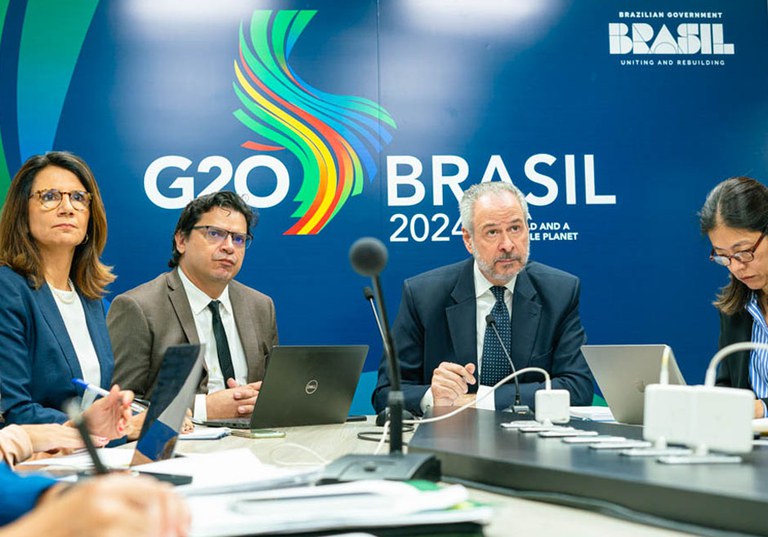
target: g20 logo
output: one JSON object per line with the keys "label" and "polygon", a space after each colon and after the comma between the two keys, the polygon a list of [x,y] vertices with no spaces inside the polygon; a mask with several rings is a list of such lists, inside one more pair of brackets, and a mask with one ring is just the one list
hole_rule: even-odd
{"label": "g20 logo", "polygon": [[[282,202],[288,194],[290,185],[289,173],[284,164],[275,157],[260,154],[248,157],[235,167],[230,160],[222,156],[209,156],[204,158],[194,167],[194,162],[186,157],[175,155],[166,155],[155,160],[147,167],[144,177],[144,189],[151,202],[164,209],[181,209],[196,197],[215,192],[224,189],[233,181],[235,192],[243,198],[248,205],[259,209],[273,207]],[[249,189],[248,180],[254,170],[267,168],[274,176],[275,182],[274,187],[269,194],[255,194]],[[201,192],[195,192],[195,172],[199,174],[209,174],[215,171],[219,172]],[[159,186],[161,173],[167,177],[169,173],[175,176],[166,189],[168,193],[162,193]]]}

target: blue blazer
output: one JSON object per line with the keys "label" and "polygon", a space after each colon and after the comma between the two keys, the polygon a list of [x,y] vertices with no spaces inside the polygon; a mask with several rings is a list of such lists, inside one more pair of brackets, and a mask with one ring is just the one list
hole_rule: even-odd
{"label": "blue blazer", "polygon": [[[60,410],[65,401],[83,393],[70,382],[74,378],[82,378],[82,372],[74,349],[50,288],[45,284],[39,289],[34,289],[26,278],[3,265],[0,269],[0,296],[4,298],[0,310],[0,408],[6,422],[19,424],[64,422],[68,417]],[[106,325],[104,308],[101,300],[90,300],[79,295],[84,309],[87,325],[101,368],[101,387],[109,388],[113,372],[113,357]]]}
{"label": "blue blazer", "polygon": [[[421,414],[420,401],[430,386],[433,371],[443,361],[465,364],[471,362],[477,364],[476,306],[472,257],[464,261],[433,270],[405,281],[399,312],[393,326],[393,337],[400,364],[406,408],[416,414]],[[516,369],[533,366],[547,370],[551,374],[553,388],[569,390],[572,405],[590,405],[593,397],[593,378],[580,349],[587,339],[578,312],[580,286],[577,277],[536,262],[531,262],[518,274],[515,285],[512,312],[512,344],[509,350]],[[543,375],[533,373],[519,376],[522,403],[534,407],[534,393],[544,386]],[[386,407],[390,384],[386,368],[386,360],[382,360],[372,402],[377,412]],[[514,402],[515,388],[513,382],[499,388],[495,393],[495,407],[504,410]]]}
{"label": "blue blazer", "polygon": [[32,475],[23,477],[16,474],[3,462],[0,466],[0,526],[13,522],[30,511],[36,506],[41,494],[57,483],[55,480],[40,476]]}

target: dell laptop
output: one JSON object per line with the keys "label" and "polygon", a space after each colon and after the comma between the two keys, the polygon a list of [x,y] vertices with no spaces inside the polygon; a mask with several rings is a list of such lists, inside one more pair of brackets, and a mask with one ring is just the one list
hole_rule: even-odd
{"label": "dell laptop", "polygon": [[342,423],[346,420],[368,351],[368,345],[351,345],[347,346],[276,346],[272,348],[262,385],[251,418],[220,419],[204,421],[205,426],[223,426],[240,429],[252,429]]}

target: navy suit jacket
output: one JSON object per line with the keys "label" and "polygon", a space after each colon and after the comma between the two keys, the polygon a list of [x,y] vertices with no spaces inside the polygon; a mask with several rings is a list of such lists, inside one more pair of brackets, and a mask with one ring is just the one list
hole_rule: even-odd
{"label": "navy suit jacket", "polygon": [[[63,423],[68,417],[60,410],[65,401],[83,393],[70,382],[74,378],[82,378],[82,369],[50,288],[45,284],[39,289],[34,289],[26,278],[3,265],[0,269],[0,296],[4,298],[0,311],[0,408],[6,423],[28,424],[33,423]],[[102,300],[88,300],[79,294],[84,309],[87,325],[101,368],[101,387],[109,388],[113,372],[113,359]]]}
{"label": "navy suit jacket", "polygon": [[[753,390],[749,375],[751,352],[747,350],[731,354],[719,364],[715,385]],[[753,324],[753,319],[750,313],[745,309],[733,315],[720,314],[720,330],[719,345],[720,349],[728,345],[739,342],[751,341]],[[768,405],[768,397],[761,400]]]}
{"label": "navy suit jacket", "polygon": [[[476,307],[473,268],[474,259],[470,259],[436,269],[406,280],[398,315],[393,326],[393,338],[400,364],[406,409],[421,415],[420,401],[430,386],[433,371],[444,361],[464,364],[477,362]],[[551,374],[553,388],[569,390],[572,405],[590,405],[593,397],[593,379],[580,348],[587,340],[578,313],[580,288],[578,279],[574,276],[536,262],[530,262],[517,276],[514,290],[512,313],[512,344],[509,350],[516,369],[532,366],[543,368]],[[382,360],[372,401],[377,413],[386,407],[390,384],[386,369],[386,360]],[[519,377],[522,403],[534,407],[534,393],[545,385],[541,374],[531,373]],[[495,393],[496,409],[508,408],[514,402],[515,388],[513,382],[499,388]]]}

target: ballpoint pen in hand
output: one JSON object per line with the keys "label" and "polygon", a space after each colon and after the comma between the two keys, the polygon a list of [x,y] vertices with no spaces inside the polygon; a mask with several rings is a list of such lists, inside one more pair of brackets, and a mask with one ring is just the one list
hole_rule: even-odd
{"label": "ballpoint pen in hand", "polygon": [[66,412],[73,424],[80,434],[84,444],[94,466],[94,470],[96,474],[101,475],[109,473],[108,469],[103,464],[93,443],[87,426],[86,419],[80,410],[79,397],[68,401],[65,405]]}
{"label": "ballpoint pen in hand", "polygon": [[[103,397],[109,395],[109,391],[78,378],[71,379],[74,384],[86,390],[94,393]],[[135,401],[131,403],[130,407],[134,412],[139,413],[146,411],[147,407],[140,404]]]}

